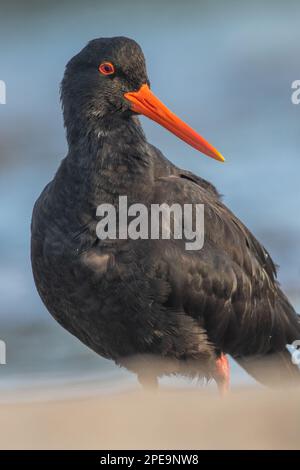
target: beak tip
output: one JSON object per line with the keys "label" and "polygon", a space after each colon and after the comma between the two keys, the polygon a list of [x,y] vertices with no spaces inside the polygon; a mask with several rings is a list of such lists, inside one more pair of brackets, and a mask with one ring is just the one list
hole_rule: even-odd
{"label": "beak tip", "polygon": [[221,154],[221,159],[219,160],[223,163],[227,162],[226,161],[225,159]]}
{"label": "beak tip", "polygon": [[219,162],[224,163],[226,161],[222,154],[218,151],[217,150],[215,155],[217,156],[215,156],[216,160],[221,161]]}

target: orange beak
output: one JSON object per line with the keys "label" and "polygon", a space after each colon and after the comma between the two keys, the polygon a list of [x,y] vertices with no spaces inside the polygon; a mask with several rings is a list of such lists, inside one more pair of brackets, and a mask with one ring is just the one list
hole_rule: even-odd
{"label": "orange beak", "polygon": [[147,84],[143,84],[137,92],[129,92],[124,94],[124,97],[132,103],[131,106],[132,111],[146,116],[160,124],[178,137],[199,151],[219,161],[224,162],[225,160],[221,153],[217,150],[209,143],[189,126],[168,109],[151,91]]}

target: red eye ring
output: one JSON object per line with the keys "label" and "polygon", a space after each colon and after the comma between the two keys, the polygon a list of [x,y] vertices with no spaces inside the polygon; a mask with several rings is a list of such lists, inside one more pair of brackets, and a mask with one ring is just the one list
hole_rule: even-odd
{"label": "red eye ring", "polygon": [[99,67],[99,71],[104,75],[111,75],[115,73],[115,68],[113,64],[109,62],[102,62]]}

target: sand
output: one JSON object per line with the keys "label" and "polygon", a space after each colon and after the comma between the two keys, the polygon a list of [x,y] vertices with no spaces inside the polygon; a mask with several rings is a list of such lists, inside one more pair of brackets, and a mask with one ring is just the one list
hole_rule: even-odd
{"label": "sand", "polygon": [[105,395],[87,396],[49,400],[28,400],[22,403],[22,397],[16,402],[4,403],[0,405],[0,445],[1,449],[169,449],[300,449],[300,389],[290,389],[279,391],[271,391],[256,389],[235,389],[223,400],[214,393],[199,388],[199,390],[164,389],[157,392],[145,392],[136,390]]}

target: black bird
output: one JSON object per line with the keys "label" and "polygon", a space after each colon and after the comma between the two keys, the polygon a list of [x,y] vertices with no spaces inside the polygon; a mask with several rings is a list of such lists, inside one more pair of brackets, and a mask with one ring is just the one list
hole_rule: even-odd
{"label": "black bird", "polygon": [[[62,83],[61,94],[69,150],[54,178],[46,187],[35,204],[32,220],[32,238],[31,251],[33,272],[38,292],[49,311],[62,326],[99,354],[136,372],[141,383],[156,384],[158,377],[164,374],[184,374],[194,377],[214,378],[222,390],[228,387],[229,375],[226,353],[237,359],[247,371],[264,384],[276,384],[286,377],[300,382],[299,370],[292,362],[285,346],[300,338],[299,318],[278,285],[274,263],[265,249],[234,214],[223,204],[215,187],[204,179],[174,165],[146,140],[137,115],[144,114],[162,125],[200,151],[218,160],[223,161],[221,154],[166,108],[151,92],[142,50],[135,41],[122,37],[94,39],[68,63]],[[100,204],[111,204],[118,209],[119,196],[127,195],[128,205],[141,202],[148,208],[153,204],[204,204],[205,224],[205,241],[201,250],[186,251],[184,239],[154,239],[98,238],[96,229],[99,218],[95,211]],[[259,369],[264,359],[275,364],[275,377]],[[255,365],[248,358],[256,357]]]}

